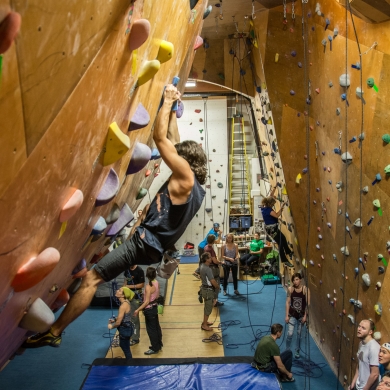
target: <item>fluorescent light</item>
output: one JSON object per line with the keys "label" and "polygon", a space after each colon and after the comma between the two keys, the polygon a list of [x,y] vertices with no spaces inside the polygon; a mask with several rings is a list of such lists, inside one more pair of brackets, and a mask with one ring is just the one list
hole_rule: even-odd
{"label": "fluorescent light", "polygon": [[186,89],[188,87],[196,87],[196,81],[194,80],[188,80],[185,84]]}

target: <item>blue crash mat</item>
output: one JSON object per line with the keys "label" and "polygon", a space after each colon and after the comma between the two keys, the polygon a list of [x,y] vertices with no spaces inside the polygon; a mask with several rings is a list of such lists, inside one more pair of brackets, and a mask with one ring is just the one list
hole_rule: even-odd
{"label": "blue crash mat", "polygon": [[233,390],[237,389],[280,390],[281,387],[274,374],[263,373],[251,367],[249,363],[207,364],[198,363],[190,364],[135,365],[131,366],[124,365],[121,361],[122,365],[93,365],[82,387],[83,390],[97,390],[102,389],[112,390],[119,389],[123,390],[172,389],[226,389]]}

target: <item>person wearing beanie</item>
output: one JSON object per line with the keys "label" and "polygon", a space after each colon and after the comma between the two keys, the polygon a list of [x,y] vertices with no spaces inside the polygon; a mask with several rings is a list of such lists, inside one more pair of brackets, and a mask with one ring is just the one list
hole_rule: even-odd
{"label": "person wearing beanie", "polygon": [[126,287],[122,287],[116,291],[115,295],[120,302],[120,305],[118,315],[115,319],[109,319],[108,329],[118,328],[119,334],[119,344],[125,355],[126,359],[132,358],[130,347],[130,339],[133,332],[134,327],[131,318],[131,305],[130,301],[134,298],[134,292]]}
{"label": "person wearing beanie", "polygon": [[379,369],[381,377],[383,377],[383,376],[386,371],[390,371],[390,343],[385,343],[381,345],[379,353]]}

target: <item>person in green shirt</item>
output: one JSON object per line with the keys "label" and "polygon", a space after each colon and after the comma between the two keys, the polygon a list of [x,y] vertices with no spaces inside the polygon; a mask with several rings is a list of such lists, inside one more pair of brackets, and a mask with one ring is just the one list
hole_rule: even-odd
{"label": "person in green shirt", "polygon": [[291,350],[287,350],[281,353],[279,347],[275,341],[281,337],[283,330],[283,325],[276,323],[271,326],[271,334],[266,336],[262,337],[258,344],[256,349],[252,366],[260,371],[267,372],[278,373],[282,382],[293,382],[295,380],[291,371],[292,363],[292,354]]}
{"label": "person in green shirt", "polygon": [[240,263],[244,266],[246,271],[245,270],[246,275],[250,266],[252,262],[257,261],[258,261],[263,251],[264,246],[264,242],[260,239],[260,235],[257,233],[255,233],[254,238],[251,242],[249,248],[250,250],[248,254],[244,254],[240,259]]}

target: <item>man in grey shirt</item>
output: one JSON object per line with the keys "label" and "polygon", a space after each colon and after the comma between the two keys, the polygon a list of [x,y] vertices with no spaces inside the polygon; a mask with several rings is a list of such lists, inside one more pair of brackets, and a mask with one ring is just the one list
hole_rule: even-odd
{"label": "man in grey shirt", "polygon": [[354,377],[351,384],[348,389],[349,390],[355,389],[358,390],[372,390],[377,389],[379,373],[379,356],[380,346],[372,336],[375,328],[374,321],[365,319],[358,324],[357,337],[361,340],[357,354],[358,359],[358,363]]}
{"label": "man in grey shirt", "polygon": [[210,253],[205,252],[201,255],[200,262],[201,263],[200,270],[200,275],[202,283],[201,290],[201,295],[204,301],[204,318],[202,323],[201,328],[206,331],[210,331],[213,329],[209,326],[208,319],[212,311],[214,300],[214,291],[219,289],[219,284],[215,281],[212,270],[210,269],[211,259]]}

